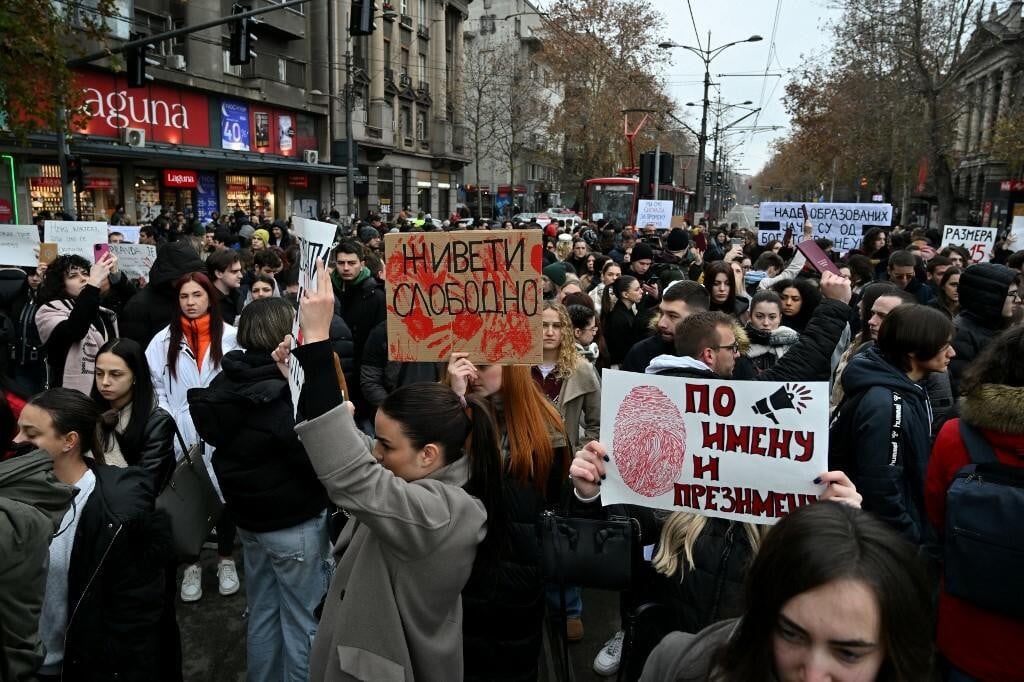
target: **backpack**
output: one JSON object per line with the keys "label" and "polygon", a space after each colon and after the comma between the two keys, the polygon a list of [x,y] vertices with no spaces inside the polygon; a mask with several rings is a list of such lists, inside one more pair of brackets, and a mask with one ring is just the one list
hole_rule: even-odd
{"label": "backpack", "polygon": [[1020,523],[1024,516],[1024,468],[999,463],[992,447],[980,432],[960,419],[959,425],[960,435],[972,462],[958,471],[947,491],[944,546],[944,572],[946,592],[975,606],[1016,619],[1024,619],[1024,533],[1020,532]]}

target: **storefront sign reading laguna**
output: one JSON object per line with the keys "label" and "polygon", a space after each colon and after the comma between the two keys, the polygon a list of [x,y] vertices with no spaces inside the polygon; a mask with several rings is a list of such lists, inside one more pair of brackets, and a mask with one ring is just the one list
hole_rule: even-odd
{"label": "storefront sign reading laguna", "polygon": [[196,171],[186,170],[169,170],[164,170],[163,181],[164,186],[170,188],[179,188],[192,189],[197,187],[198,183],[198,179]]}
{"label": "storefront sign reading laguna", "polygon": [[602,374],[601,441],[608,449],[607,479],[601,485],[602,504],[629,504],[770,525],[795,508],[815,502],[825,488],[813,481],[828,468],[828,383],[739,381],[689,379],[607,370]]}
{"label": "storefront sign reading laguna", "polygon": [[210,145],[208,101],[206,95],[157,84],[151,84],[143,88],[129,88],[123,75],[89,71],[76,73],[76,83],[84,90],[86,106],[92,115],[91,120],[78,132],[99,137],[117,138],[123,128],[141,128],[145,130],[147,140],[173,144],[183,144],[206,147]]}

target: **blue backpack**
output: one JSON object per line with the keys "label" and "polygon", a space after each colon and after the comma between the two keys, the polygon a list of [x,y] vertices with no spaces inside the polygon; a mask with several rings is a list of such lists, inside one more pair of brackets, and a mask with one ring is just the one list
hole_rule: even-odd
{"label": "blue backpack", "polygon": [[1024,534],[1021,527],[1024,516],[1024,468],[999,463],[992,447],[980,432],[960,419],[959,425],[960,434],[972,462],[958,471],[947,491],[944,546],[944,572],[946,592],[975,606],[1016,619],[1024,619]]}

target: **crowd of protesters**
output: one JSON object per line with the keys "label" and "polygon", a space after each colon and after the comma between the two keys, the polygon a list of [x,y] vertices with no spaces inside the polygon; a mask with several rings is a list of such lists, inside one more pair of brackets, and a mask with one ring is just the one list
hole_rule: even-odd
{"label": "crowd of protesters", "polygon": [[[249,680],[537,680],[551,621],[565,642],[581,641],[587,614],[580,586],[556,587],[542,569],[537,523],[548,509],[592,519],[623,514],[637,525],[632,586],[621,594],[621,629],[612,632],[592,663],[596,673],[634,680],[1024,680],[1024,542],[1010,513],[1024,511],[1024,309],[1021,291],[1024,252],[1004,240],[978,264],[963,247],[941,247],[937,230],[874,228],[847,254],[818,239],[841,273],[818,273],[795,246],[814,237],[810,222],[795,239],[759,244],[757,232],[726,224],[656,229],[585,221],[476,224],[402,212],[389,221],[378,215],[339,228],[328,262],[317,264],[318,287],[299,298],[299,247],[288,225],[233,213],[206,224],[162,215],[139,234],[158,254],[147,277],[129,278],[109,252],[95,263],[67,253],[35,268],[0,267],[0,307],[7,351],[0,367],[2,454],[0,461],[0,680],[182,680],[182,651],[176,618],[181,601],[202,609],[204,580],[199,558],[175,553],[170,520],[155,504],[181,458],[197,445],[224,507],[216,524],[216,590],[223,596],[245,589]],[[830,383],[829,470],[819,472],[823,503],[802,507],[770,526],[678,512],[601,505],[610,444],[599,441],[602,369],[701,379]],[[389,360],[383,234],[390,232],[534,228],[543,233],[542,363],[535,365],[480,365],[456,351],[445,364]],[[299,396],[291,396],[287,373],[296,362],[307,377]],[[303,344],[291,351],[292,323],[300,309]]]}

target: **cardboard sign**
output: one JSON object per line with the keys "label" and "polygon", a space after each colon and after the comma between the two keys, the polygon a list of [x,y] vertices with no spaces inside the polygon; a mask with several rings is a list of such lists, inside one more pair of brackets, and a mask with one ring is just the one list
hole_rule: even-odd
{"label": "cardboard sign", "polygon": [[993,227],[982,227],[947,225],[944,227],[940,249],[949,246],[962,246],[970,253],[972,265],[989,261],[997,238],[998,229]]}
{"label": "cardboard sign", "polygon": [[689,379],[607,370],[602,375],[601,441],[608,449],[607,479],[600,485],[603,505],[623,503],[770,525],[793,509],[815,502],[826,487],[812,482],[828,468],[828,384],[824,382],[774,382]]}
{"label": "cardboard sign", "polygon": [[[763,202],[759,206],[759,220],[758,243],[763,246],[773,239],[783,241],[786,228],[792,228],[796,235],[802,232],[804,220],[802,207],[806,205],[809,218],[814,226],[812,239],[827,238],[832,242],[836,251],[842,253],[859,247],[866,227],[875,226],[889,227],[892,222],[892,208],[891,204],[863,203],[846,204],[836,203]],[[769,223],[778,224],[773,229]]]}
{"label": "cardboard sign", "polygon": [[120,233],[123,237],[125,242],[133,244],[138,244],[140,241],[140,234],[141,226],[133,226],[117,225],[115,226],[108,226],[108,235],[114,233]]}
{"label": "cardboard sign", "polygon": [[385,235],[387,321],[390,359],[397,361],[445,361],[452,352],[468,352],[471,362],[491,364],[536,364],[542,361],[542,260],[541,230],[502,230],[498,231],[459,231],[443,233],[397,233]]}
{"label": "cardboard sign", "polygon": [[671,228],[686,228],[686,221],[685,216],[671,216]]}
{"label": "cardboard sign", "polygon": [[144,245],[123,243],[109,245],[109,251],[118,258],[118,269],[130,279],[144,278],[148,281],[150,274],[150,270],[156,258],[156,247],[152,245]]}
{"label": "cardboard sign", "polygon": [[0,225],[0,265],[38,267],[40,260],[40,245],[38,229],[35,225]]}
{"label": "cardboard sign", "polygon": [[60,255],[79,255],[92,263],[94,258],[94,245],[99,244],[105,244],[108,240],[108,226],[106,222],[44,221],[44,242],[57,242]]}
{"label": "cardboard sign", "polygon": [[639,200],[636,225],[641,228],[650,224],[661,229],[668,229],[672,227],[672,220],[673,202],[662,200]]}
{"label": "cardboard sign", "polygon": [[[326,260],[332,247],[337,228],[334,224],[297,217],[293,217],[292,222],[293,227],[292,234],[299,247],[300,258],[299,263],[299,287],[298,298],[300,302],[306,290],[317,292],[317,286],[315,262],[319,260]],[[294,409],[297,415],[300,391],[304,381],[304,372],[299,362],[292,360],[289,364],[289,385]],[[293,324],[292,339],[292,348],[298,347],[302,342],[299,326],[299,314],[296,314]]]}

